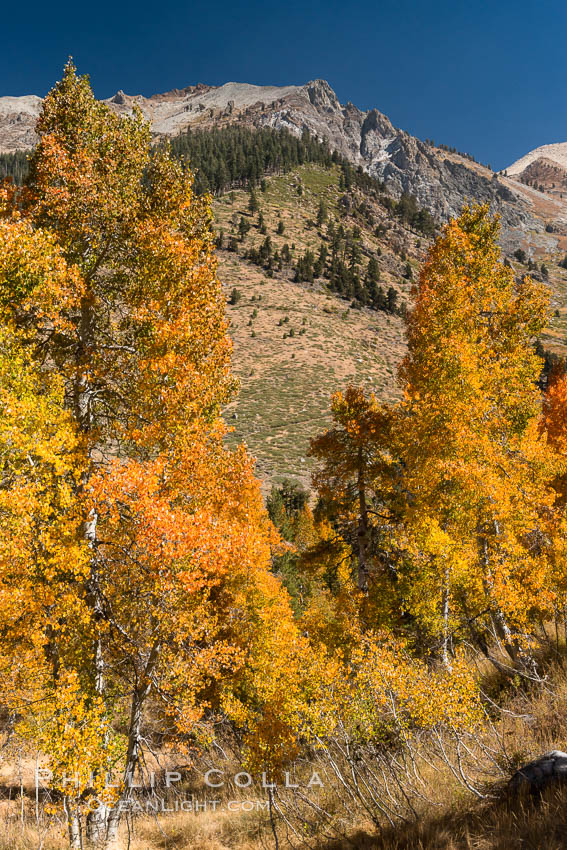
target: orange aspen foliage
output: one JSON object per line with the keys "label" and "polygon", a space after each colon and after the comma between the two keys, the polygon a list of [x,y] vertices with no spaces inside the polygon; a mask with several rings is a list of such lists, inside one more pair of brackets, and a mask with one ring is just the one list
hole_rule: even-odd
{"label": "orange aspen foliage", "polygon": [[445,659],[451,634],[471,635],[485,650],[487,637],[501,642],[516,663],[529,639],[530,617],[547,612],[553,599],[549,579],[549,554],[546,542],[549,511],[554,499],[549,483],[550,467],[545,441],[540,434],[541,395],[537,384],[542,364],[533,351],[533,342],[545,324],[548,297],[545,287],[527,278],[517,282],[511,269],[502,264],[497,243],[498,224],[485,207],[472,207],[448,224],[431,250],[420,276],[415,305],[408,319],[409,351],[400,372],[406,388],[400,418],[404,483],[408,496],[400,545],[407,550],[405,590],[408,608],[442,640]]}
{"label": "orange aspen foliage", "polygon": [[565,470],[564,466],[567,459],[567,375],[556,370],[551,373],[543,401],[543,412],[541,427],[547,438],[548,445],[557,458],[558,464],[557,475],[554,480],[554,487],[559,494],[561,503],[564,504],[567,498],[567,483],[565,479]]}
{"label": "orange aspen foliage", "polygon": [[553,578],[556,595],[556,618],[564,612],[567,592],[567,573],[565,566],[567,559],[566,534],[567,526],[567,378],[562,368],[555,368],[551,373],[543,400],[543,413],[540,424],[541,433],[546,436],[553,472],[551,483],[556,496],[550,531],[553,542],[552,550],[553,558]]}
{"label": "orange aspen foliage", "polygon": [[[24,686],[15,698],[24,717],[20,728],[33,736],[59,778],[83,762],[76,788],[63,787],[71,847],[79,847],[85,800],[99,791],[105,770],[114,769],[124,779],[117,798],[129,795],[127,778],[142,770],[143,741],[168,729],[172,738],[191,736],[196,723],[221,710],[247,728],[250,760],[265,758],[264,769],[273,770],[293,753],[299,721],[306,646],[293,621],[287,595],[270,571],[271,547],[278,540],[265,511],[246,451],[226,449],[220,409],[237,388],[230,370],[230,345],[213,247],[210,199],[193,195],[191,175],[162,148],[152,149],[149,128],[138,115],[120,118],[95,99],[88,83],[69,63],[63,78],[45,99],[28,184],[18,197],[3,194],[0,223],[6,238],[0,241],[0,303],[3,325],[26,344],[19,375],[27,387],[25,412],[15,405],[6,407],[1,450],[21,471],[6,481],[4,496],[19,507],[1,515],[0,587],[7,617],[19,627],[0,649],[5,682],[16,654],[31,664],[17,672]],[[121,809],[109,799],[86,823],[87,838],[109,847],[116,839]],[[9,363],[0,358],[0,389],[14,399]],[[5,450],[17,432],[20,446],[11,459]],[[33,688],[41,694],[37,711],[30,709]],[[17,619],[28,604],[30,617]]]}

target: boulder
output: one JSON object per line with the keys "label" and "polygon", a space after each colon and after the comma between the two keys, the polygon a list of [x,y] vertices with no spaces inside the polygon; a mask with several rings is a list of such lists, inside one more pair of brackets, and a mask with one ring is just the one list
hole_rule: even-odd
{"label": "boulder", "polygon": [[510,781],[509,785],[510,791],[517,793],[539,794],[547,787],[553,783],[567,781],[567,753],[559,750],[553,750],[524,765],[515,772]]}

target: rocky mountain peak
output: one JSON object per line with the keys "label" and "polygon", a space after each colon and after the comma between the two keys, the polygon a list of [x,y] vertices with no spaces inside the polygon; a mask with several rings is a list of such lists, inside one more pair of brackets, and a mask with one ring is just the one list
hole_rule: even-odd
{"label": "rocky mountain peak", "polygon": [[367,113],[362,125],[361,132],[362,136],[365,137],[370,133],[375,132],[384,137],[389,136],[395,133],[394,127],[388,118],[376,109],[372,109]]}
{"label": "rocky mountain peak", "polygon": [[306,88],[311,104],[318,108],[326,108],[332,110],[340,110],[341,106],[335,93],[326,80],[318,79],[307,84]]}

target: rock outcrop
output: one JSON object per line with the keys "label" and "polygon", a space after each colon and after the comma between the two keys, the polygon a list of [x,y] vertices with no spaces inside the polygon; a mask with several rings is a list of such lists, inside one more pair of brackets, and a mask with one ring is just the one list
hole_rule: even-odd
{"label": "rock outcrop", "polygon": [[0,97],[0,153],[30,149],[36,143],[35,126],[41,109],[42,98],[33,95],[18,97]]}

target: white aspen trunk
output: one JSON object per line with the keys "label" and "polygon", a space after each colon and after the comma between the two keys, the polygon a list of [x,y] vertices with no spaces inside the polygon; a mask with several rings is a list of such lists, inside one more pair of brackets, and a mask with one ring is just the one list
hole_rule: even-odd
{"label": "white aspen trunk", "polygon": [[122,813],[122,803],[128,800],[139,756],[140,732],[143,703],[142,696],[136,692],[133,697],[128,749],[124,770],[124,789],[121,795],[108,815],[106,831],[105,850],[114,850],[117,846],[119,838],[119,830]]}
{"label": "white aspen trunk", "polygon": [[[496,634],[500,639],[507,653],[517,669],[521,669],[533,678],[539,678],[536,662],[532,655],[520,646],[511,629],[499,605],[492,600],[493,581],[490,568],[487,537],[481,534],[479,541],[481,560],[484,570],[483,582],[488,599],[492,604],[491,615]],[[499,536],[500,530],[497,522],[495,520],[494,525],[496,535]]]}
{"label": "white aspen trunk", "polygon": [[514,646],[511,630],[507,623],[503,613],[498,605],[494,604],[493,595],[493,580],[490,565],[488,549],[488,542],[485,534],[479,537],[479,546],[481,561],[483,568],[483,585],[489,601],[491,604],[491,616],[494,627],[495,633],[502,643],[511,660],[515,662],[517,658],[517,652]]}
{"label": "white aspen trunk", "polygon": [[369,532],[368,517],[368,513],[365,489],[366,485],[364,471],[364,461],[362,453],[362,449],[359,449],[358,458],[358,478],[357,482],[359,506],[359,517],[357,533],[358,557],[358,572],[357,579],[358,589],[365,593],[368,591],[369,567],[368,536]]}
{"label": "white aspen trunk", "polygon": [[106,832],[109,813],[109,809],[106,805],[102,804],[98,808],[89,812],[86,819],[86,835],[88,842],[97,846],[104,841]]}
{"label": "white aspen trunk", "polygon": [[81,850],[82,846],[80,822],[74,802],[67,796],[65,796],[63,802],[66,815],[69,839],[69,844],[70,850]]}
{"label": "white aspen trunk", "polygon": [[122,793],[108,814],[104,850],[116,850],[119,838],[119,830],[122,813],[122,804],[129,796],[140,754],[140,747],[141,727],[143,708],[152,686],[152,676],[160,656],[161,648],[159,642],[155,642],[151,650],[141,678],[147,683],[140,689],[135,689],[132,697],[131,712],[128,739],[128,747],[124,769]]}
{"label": "white aspen trunk", "polygon": [[[76,374],[74,392],[74,415],[80,430],[87,435],[91,432],[94,424],[92,407],[93,391],[86,373],[91,350],[94,344],[94,317],[91,297],[87,294],[81,304],[81,318],[79,332],[79,341],[76,357]],[[86,598],[95,622],[103,615],[100,593],[98,567],[96,560],[96,548],[98,516],[94,508],[83,523],[82,535],[90,551],[90,574],[87,586]],[[88,841],[94,844],[103,841],[106,829],[107,810],[104,806],[88,813],[86,819],[86,836]],[[103,650],[101,640],[96,638],[93,647],[93,664],[94,690],[98,696],[103,697],[105,689],[105,672]],[[87,458],[87,467],[79,489],[84,491],[90,475],[89,462],[91,458]]]}
{"label": "white aspen trunk", "polygon": [[[97,524],[98,517],[94,509],[84,524],[84,537],[92,553],[91,558],[91,572],[89,580],[89,587],[88,598],[92,613],[96,621],[102,614],[102,609],[99,590],[98,575],[95,552]],[[102,805],[98,808],[88,812],[86,819],[86,835],[88,842],[96,845],[104,840],[106,829],[108,813],[108,808]],[[93,656],[94,662],[94,681],[95,693],[99,696],[104,696],[105,684],[105,673],[103,652],[101,640],[97,638],[94,644]],[[105,730],[101,728],[101,735],[105,736]]]}
{"label": "white aspen trunk", "polygon": [[449,642],[450,644],[449,633],[450,599],[450,572],[448,566],[445,571],[445,582],[443,592],[443,610],[442,614],[443,618],[443,639],[442,658],[444,666],[450,670],[452,665],[450,661]]}

